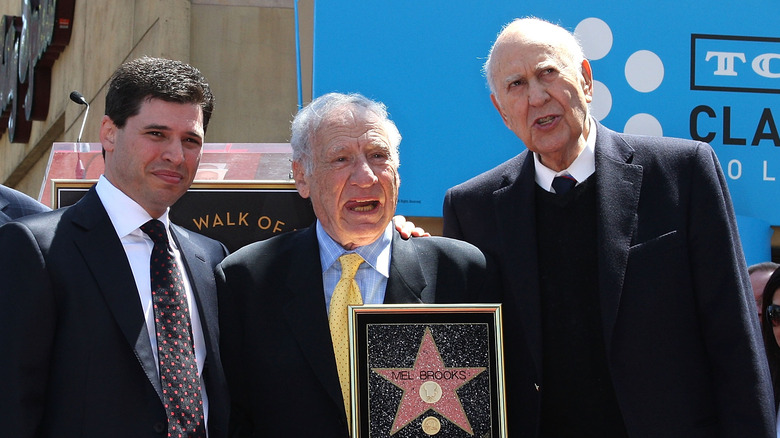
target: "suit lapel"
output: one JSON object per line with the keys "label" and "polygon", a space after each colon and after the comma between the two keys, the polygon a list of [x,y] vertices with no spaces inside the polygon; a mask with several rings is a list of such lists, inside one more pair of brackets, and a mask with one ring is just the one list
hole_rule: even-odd
{"label": "suit lapel", "polygon": [[216,333],[212,333],[212,328],[218,327],[217,297],[213,271],[202,248],[192,242],[189,238],[189,231],[172,223],[171,225],[172,235],[179,249],[187,274],[192,292],[196,302],[208,353],[212,354],[217,341]]}
{"label": "suit lapel", "polygon": [[422,292],[427,285],[422,270],[422,264],[411,240],[404,240],[394,229],[392,243],[389,276],[385,292],[384,304],[403,303],[422,303]]}
{"label": "suit lapel", "polygon": [[533,158],[527,150],[519,156],[519,166],[513,167],[505,177],[505,185],[495,192],[493,198],[497,215],[499,228],[496,232],[496,236],[506,236],[502,240],[503,249],[500,253],[505,255],[505,261],[500,264],[505,271],[503,274],[505,290],[504,305],[516,307],[522,324],[529,349],[533,357],[538,375],[541,375],[541,364],[542,344],[540,290],[538,277],[537,241],[535,221],[535,175]]}
{"label": "suit lapel", "polygon": [[[599,279],[603,327],[606,345],[609,350],[624,280],[631,239],[637,225],[636,216],[642,179],[642,167],[630,163],[634,150],[615,134],[598,124],[596,148],[596,181],[599,217],[598,235],[599,241]],[[531,354],[534,359],[537,371],[541,375],[541,354],[542,349],[540,288],[538,278],[537,239],[535,221],[535,175],[532,155],[526,151],[520,155],[516,173],[509,172],[504,176],[505,184],[493,194],[498,223],[497,236],[507,236],[502,240],[504,259],[502,267],[505,290],[504,305],[516,307]]]}
{"label": "suit lapel", "polygon": [[93,187],[79,202],[72,207],[74,228],[81,231],[74,234],[74,243],[79,248],[87,268],[93,275],[107,304],[129,345],[135,353],[147,377],[162,401],[162,391],[145,321],[131,269],[122,245],[108,216]]}
{"label": "suit lapel", "polygon": [[292,255],[289,265],[297,268],[290,269],[285,282],[288,290],[278,291],[287,301],[282,306],[285,318],[312,370],[326,391],[337,405],[343,407],[343,400],[333,350],[324,298],[321,264],[315,228],[314,224],[291,241]]}
{"label": "suit lapel", "polygon": [[637,211],[642,180],[642,166],[631,164],[634,150],[616,134],[598,124],[595,154],[596,166],[597,208],[599,213],[598,238],[600,244],[598,249],[599,281],[603,327],[606,347],[609,354],[613,329],[616,321],[625,276],[630,245],[637,225]]}
{"label": "suit lapel", "polygon": [[0,224],[13,220],[5,211],[8,206],[9,206],[10,202],[10,201],[1,194],[0,195]]}

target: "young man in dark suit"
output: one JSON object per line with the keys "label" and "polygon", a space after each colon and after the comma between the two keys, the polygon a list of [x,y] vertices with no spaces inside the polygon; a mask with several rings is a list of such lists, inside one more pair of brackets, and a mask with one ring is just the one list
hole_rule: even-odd
{"label": "young man in dark suit", "polygon": [[143,437],[180,436],[217,438],[226,436],[229,398],[219,357],[216,290],[212,269],[227,253],[222,244],[169,223],[168,208],[187,191],[194,177],[201,155],[203,139],[213,107],[213,96],[200,71],[182,62],[152,58],[141,58],[123,64],[112,77],[106,98],[106,114],[101,123],[100,138],[104,150],[105,172],[96,185],[75,205],[49,213],[26,217],[0,227],[0,247],[14,249],[0,254],[0,372],[6,380],[0,393],[0,429],[6,437]]}
{"label": "young man in dark suit", "polygon": [[528,150],[487,172],[449,190],[444,203],[444,234],[471,242],[498,260],[503,281],[509,430],[512,437],[774,437],[772,393],[747,272],[725,179],[710,145],[679,139],[634,136],[613,132],[593,119],[588,108],[594,93],[592,70],[574,36],[563,28],[538,19],[526,18],[508,24],[497,38],[485,66],[492,101],[507,126],[522,140]]}
{"label": "young man in dark suit", "polygon": [[[224,260],[217,268],[222,333],[221,348],[232,399],[231,429],[238,436],[272,436],[341,438],[349,436],[349,383],[344,338],[337,342],[333,322],[346,317],[346,304],[495,302],[497,291],[484,256],[477,248],[464,242],[437,237],[403,240],[391,224],[398,197],[398,146],[402,137],[381,104],[361,96],[332,93],[317,98],[297,114],[292,124],[293,172],[299,194],[311,200],[318,221],[311,227],[246,246]],[[340,294],[340,276],[349,269],[341,266],[356,266],[354,295],[347,300]]]}

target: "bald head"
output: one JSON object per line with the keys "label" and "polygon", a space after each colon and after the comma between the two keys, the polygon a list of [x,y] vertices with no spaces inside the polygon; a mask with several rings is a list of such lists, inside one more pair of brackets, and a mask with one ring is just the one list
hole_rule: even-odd
{"label": "bald head", "polygon": [[567,169],[585,147],[590,130],[589,105],[593,96],[593,81],[590,63],[584,57],[581,49],[573,35],[561,27],[536,18],[517,19],[502,30],[492,48],[486,64],[487,79],[491,89],[491,100],[508,128],[516,134],[530,151],[537,153],[542,165],[556,172]]}
{"label": "bald head", "polygon": [[491,93],[495,93],[495,86],[492,74],[495,68],[494,62],[500,62],[502,48],[519,44],[548,46],[561,57],[564,64],[579,66],[585,58],[582,47],[573,34],[562,27],[541,19],[533,17],[528,17],[516,19],[505,25],[499,33],[489,53],[483,68]]}

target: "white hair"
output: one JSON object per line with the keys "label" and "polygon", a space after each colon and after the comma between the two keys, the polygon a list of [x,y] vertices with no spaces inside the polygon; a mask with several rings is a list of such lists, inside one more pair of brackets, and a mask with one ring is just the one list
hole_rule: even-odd
{"label": "white hair", "polygon": [[306,174],[311,174],[313,169],[312,144],[322,121],[331,114],[347,107],[355,107],[362,108],[374,114],[380,118],[389,139],[391,159],[399,164],[399,147],[401,140],[401,135],[393,121],[389,119],[386,107],[383,103],[372,100],[358,93],[343,94],[339,93],[328,93],[317,98],[300,110],[293,119],[291,128],[292,134],[290,142],[293,150],[293,160],[302,163]]}

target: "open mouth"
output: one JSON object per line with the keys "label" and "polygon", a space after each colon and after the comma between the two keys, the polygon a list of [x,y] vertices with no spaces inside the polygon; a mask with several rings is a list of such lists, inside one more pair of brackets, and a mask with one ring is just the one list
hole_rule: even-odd
{"label": "open mouth", "polygon": [[544,126],[549,124],[553,122],[556,118],[556,116],[552,115],[548,116],[537,119],[535,123],[539,125]]}
{"label": "open mouth", "polygon": [[379,206],[379,201],[375,200],[371,201],[352,201],[347,204],[347,209],[357,212],[367,212],[371,211],[375,209]]}

